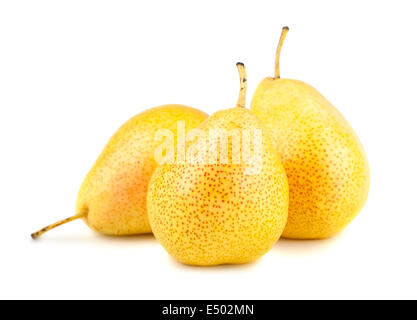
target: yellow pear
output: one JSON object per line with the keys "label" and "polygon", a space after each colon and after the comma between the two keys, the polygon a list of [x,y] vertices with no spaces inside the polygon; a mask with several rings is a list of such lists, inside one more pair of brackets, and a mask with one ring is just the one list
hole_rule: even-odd
{"label": "yellow pear", "polygon": [[251,109],[264,123],[274,141],[276,149],[286,170],[290,189],[290,200],[288,222],[283,234],[285,238],[306,239],[315,239],[326,238],[336,234],[349,224],[364,206],[369,189],[370,177],[367,157],[359,139],[345,118],[314,88],[301,81],[280,78],[279,59],[281,50],[288,28],[284,27],[277,49],[274,78],[267,77],[258,85],[251,104]]}
{"label": "yellow pear", "polygon": [[210,117],[196,130],[192,130],[187,137],[187,160],[183,163],[166,163],[157,167],[149,185],[148,194],[148,214],[154,235],[171,256],[185,264],[206,266],[211,265],[245,263],[255,260],[267,252],[279,238],[285,226],[288,212],[288,184],[284,169],[280,161],[272,142],[264,132],[262,122],[249,110],[245,108],[246,82],[246,74],[243,64],[238,63],[238,67],[241,81],[241,88],[237,107],[217,112]]}
{"label": "yellow pear", "polygon": [[157,165],[154,156],[154,149],[162,143],[154,138],[156,133],[159,129],[170,129],[175,132],[178,122],[182,122],[187,130],[199,126],[208,116],[203,112],[196,109],[181,105],[163,105],[143,112],[133,117],[124,124],[111,138],[83,182],[79,192],[76,207],[76,215],[51,225],[32,234],[32,238],[37,238],[47,231],[70,221],[81,218],[95,231],[108,235],[131,235],[151,232],[146,209],[146,195],[149,181]]}

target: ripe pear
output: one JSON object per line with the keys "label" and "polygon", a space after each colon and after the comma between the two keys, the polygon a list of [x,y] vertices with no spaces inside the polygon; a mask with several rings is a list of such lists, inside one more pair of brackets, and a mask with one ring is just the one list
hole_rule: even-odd
{"label": "ripe pear", "polygon": [[[243,64],[238,63],[241,87],[237,107],[217,112],[207,119],[197,130],[193,130],[192,138],[187,137],[187,160],[183,163],[168,163],[158,166],[151,180],[148,191],[148,214],[154,235],[171,256],[184,264],[205,266],[223,264],[247,263],[260,257],[268,251],[280,237],[286,223],[288,211],[288,184],[284,169],[269,137],[265,134],[263,124],[250,110],[245,108],[246,84],[246,74]],[[260,161],[250,161],[246,155],[257,153]],[[213,133],[223,142],[218,150],[218,139],[209,140]],[[247,141],[248,132],[252,133],[254,141]],[[233,134],[230,142],[228,134]],[[232,140],[238,137],[243,139]]]}
{"label": "ripe pear", "polygon": [[149,181],[157,165],[154,156],[154,150],[161,142],[154,139],[156,132],[160,129],[171,129],[174,133],[178,122],[182,120],[187,130],[199,126],[208,116],[203,112],[193,108],[182,105],[163,105],[143,112],[133,117],[124,124],[111,138],[83,182],[79,191],[76,207],[76,215],[67,219],[60,221],[32,234],[32,238],[37,238],[44,233],[58,226],[79,218],[83,219],[88,226],[97,232],[108,235],[129,235],[147,233],[151,232],[146,210],[146,197]]}
{"label": "ripe pear", "polygon": [[250,108],[264,123],[273,139],[278,153],[287,173],[290,190],[290,200],[288,221],[282,237],[300,239],[316,239],[325,238],[335,235],[348,225],[364,206],[370,185],[370,176],[367,158],[363,147],[357,135],[339,111],[315,89],[302,81],[280,78],[279,61],[281,49],[289,27],[284,27],[276,53],[275,78],[267,77],[257,86]]}

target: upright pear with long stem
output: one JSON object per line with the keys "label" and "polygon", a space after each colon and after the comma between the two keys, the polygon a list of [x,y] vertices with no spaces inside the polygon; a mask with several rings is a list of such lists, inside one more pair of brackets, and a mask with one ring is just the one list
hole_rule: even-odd
{"label": "upright pear with long stem", "polygon": [[339,111],[315,89],[302,81],[289,79],[280,79],[280,55],[284,40],[289,29],[284,26],[276,53],[275,78],[267,77],[259,84],[252,99],[251,108],[264,123],[274,141],[275,147],[285,168],[290,188],[290,200],[288,222],[283,233],[283,237],[301,239],[315,239],[326,238],[338,233],[351,222],[365,204],[370,184],[369,168],[366,154],[357,135]]}
{"label": "upright pear with long stem", "polygon": [[[170,255],[182,263],[194,265],[211,265],[250,262],[262,256],[272,247],[282,233],[287,220],[288,200],[288,187],[286,175],[273,145],[266,133],[262,122],[249,110],[245,108],[247,79],[244,64],[237,63],[240,79],[240,89],[237,107],[216,112],[203,123],[189,140],[187,147],[187,162],[180,164],[163,164],[156,169],[149,185],[148,196],[148,213],[153,233]],[[200,156],[194,157],[194,151]]]}

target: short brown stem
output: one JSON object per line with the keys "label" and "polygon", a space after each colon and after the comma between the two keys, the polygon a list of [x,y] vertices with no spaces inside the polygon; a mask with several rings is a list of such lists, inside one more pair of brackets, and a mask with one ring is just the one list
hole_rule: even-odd
{"label": "short brown stem", "polygon": [[246,69],[243,63],[238,62],[237,65],[236,63],[238,69],[240,81],[240,89],[239,96],[237,104],[237,107],[241,107],[245,108],[246,104],[247,81]]}

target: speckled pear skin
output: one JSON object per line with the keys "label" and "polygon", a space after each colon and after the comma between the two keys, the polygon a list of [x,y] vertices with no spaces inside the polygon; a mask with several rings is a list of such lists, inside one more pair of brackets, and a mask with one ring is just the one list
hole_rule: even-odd
{"label": "speckled pear skin", "polygon": [[[279,238],[286,224],[288,207],[288,184],[284,169],[270,139],[266,136],[263,124],[250,110],[239,107],[216,112],[199,128],[206,132],[210,129],[218,128],[229,129],[258,128],[263,130],[262,168],[259,174],[247,176],[244,172],[246,164],[167,164],[157,167],[150,183],[148,194],[148,213],[153,232],[156,237],[169,254],[182,263],[202,266],[244,263],[256,260],[268,251]],[[229,140],[229,151],[232,144]]]}
{"label": "speckled pear skin", "polygon": [[364,206],[370,185],[369,167],[366,154],[358,137],[340,112],[315,89],[302,81],[276,78],[266,78],[259,85],[253,97],[251,108],[264,123],[274,141],[275,147],[286,170],[290,191],[290,200],[288,221],[282,236],[287,238],[304,239],[318,239],[330,237],[338,233],[349,224]]}
{"label": "speckled pear skin", "polygon": [[79,191],[76,209],[77,213],[86,212],[84,219],[88,226],[101,233],[109,235],[128,235],[150,233],[151,229],[147,216],[146,199],[148,184],[157,164],[154,159],[154,149],[162,142],[154,141],[155,132],[159,129],[169,129],[175,134],[177,129],[177,121],[184,121],[186,130],[197,127],[208,117],[205,113],[193,108],[181,105],[165,105],[144,111],[127,121],[113,136],[109,141],[94,165],[86,177]]}

